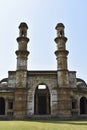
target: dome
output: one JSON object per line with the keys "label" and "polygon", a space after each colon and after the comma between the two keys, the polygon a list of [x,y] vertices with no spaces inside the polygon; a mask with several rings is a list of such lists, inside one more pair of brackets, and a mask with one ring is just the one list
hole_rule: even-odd
{"label": "dome", "polygon": [[76,82],[77,88],[87,88],[87,85],[84,80],[83,80],[79,78],[77,78],[77,84]]}

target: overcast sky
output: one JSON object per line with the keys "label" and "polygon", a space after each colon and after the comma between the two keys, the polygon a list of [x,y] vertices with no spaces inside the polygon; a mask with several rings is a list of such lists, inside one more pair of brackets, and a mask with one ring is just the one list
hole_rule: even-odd
{"label": "overcast sky", "polygon": [[29,28],[28,31],[28,36],[30,40],[29,44],[28,45],[28,49],[30,52],[30,54],[28,58],[28,70],[55,70],[57,69],[56,60],[56,55],[55,57],[54,52],[56,49],[56,45],[54,41],[54,39],[56,36],[56,32],[55,27],[57,23],[62,22],[65,26],[65,34],[68,39],[67,44],[67,50],[69,50],[68,61],[68,70],[72,70],[77,72],[77,77],[84,79],[87,83],[87,0],[0,0],[0,80],[7,77],[8,75],[8,71],[11,70],[11,71],[16,70],[16,57],[15,52],[17,49],[18,45],[16,41],[16,39],[18,36],[18,27],[21,22],[25,22],[27,23]]}

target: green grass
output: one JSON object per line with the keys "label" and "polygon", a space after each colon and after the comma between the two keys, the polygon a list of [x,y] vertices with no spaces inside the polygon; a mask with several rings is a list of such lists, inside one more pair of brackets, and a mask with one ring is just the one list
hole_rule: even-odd
{"label": "green grass", "polygon": [[0,130],[87,130],[87,121],[50,121],[46,120],[48,121],[0,121]]}

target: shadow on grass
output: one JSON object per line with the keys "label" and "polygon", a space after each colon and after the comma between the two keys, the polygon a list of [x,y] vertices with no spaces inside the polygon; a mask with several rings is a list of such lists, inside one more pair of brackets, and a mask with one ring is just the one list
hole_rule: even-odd
{"label": "shadow on grass", "polygon": [[44,123],[44,126],[46,123],[57,124],[63,124],[76,125],[80,126],[81,125],[87,126],[87,120],[61,120],[57,119],[59,120],[55,119],[45,120],[39,120],[41,119],[38,120],[34,119],[36,120],[32,119],[34,120],[30,119],[32,120],[0,120],[1,123],[1,121],[8,122],[13,122],[13,121],[17,122],[15,121],[20,122],[21,121],[26,122],[30,122],[34,123],[35,122],[40,123]]}
{"label": "shadow on grass", "polygon": [[59,124],[64,124],[77,125],[86,125],[87,127],[87,121],[86,120],[84,121],[65,121],[53,120],[30,120],[30,122],[35,122],[46,123]]}

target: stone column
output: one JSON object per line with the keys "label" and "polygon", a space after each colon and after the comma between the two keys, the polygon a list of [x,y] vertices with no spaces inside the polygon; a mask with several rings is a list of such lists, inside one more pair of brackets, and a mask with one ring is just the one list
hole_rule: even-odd
{"label": "stone column", "polygon": [[57,32],[57,38],[56,36],[55,41],[57,45],[57,50],[55,52],[56,57],[57,61],[57,66],[58,80],[58,86],[61,87],[68,87],[69,86],[68,75],[67,59],[68,51],[66,49],[66,43],[67,39],[64,34],[64,25],[62,23],[58,23],[60,24],[57,24],[56,28]]}
{"label": "stone column", "polygon": [[21,119],[25,117],[27,112],[27,61],[29,53],[29,51],[27,51],[27,46],[29,39],[27,36],[27,31],[28,27],[26,23],[21,23],[19,26],[19,37],[17,38],[18,46],[18,50],[16,51],[17,59],[17,65],[16,76],[16,80],[15,95],[14,107],[15,111],[15,118],[17,118]]}
{"label": "stone column", "polygon": [[70,117],[71,115],[71,100],[70,96],[71,98],[70,93],[71,89],[69,87],[68,68],[67,57],[69,52],[66,49],[66,45],[67,37],[65,37],[64,26],[62,23],[58,23],[55,29],[56,29],[57,33],[57,38],[56,36],[55,41],[57,46],[57,50],[55,52],[56,57],[57,61],[57,67],[58,83],[58,115],[62,117],[67,117],[65,116]]}

